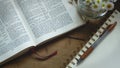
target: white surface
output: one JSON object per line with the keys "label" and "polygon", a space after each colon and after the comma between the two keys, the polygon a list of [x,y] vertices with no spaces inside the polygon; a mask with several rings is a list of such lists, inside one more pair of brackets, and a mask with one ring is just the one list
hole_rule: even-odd
{"label": "white surface", "polygon": [[[80,64],[75,68],[120,68],[120,13],[118,14],[117,14],[115,18],[117,21],[117,25],[111,33],[99,44],[101,45],[98,45],[92,53]],[[115,20],[112,20],[113,23]]]}

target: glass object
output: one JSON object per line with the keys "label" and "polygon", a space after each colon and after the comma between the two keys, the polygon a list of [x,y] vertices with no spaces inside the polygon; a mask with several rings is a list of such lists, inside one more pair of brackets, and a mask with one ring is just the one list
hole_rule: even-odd
{"label": "glass object", "polygon": [[[87,20],[90,19],[98,19],[104,16],[107,12],[105,9],[99,9],[99,11],[94,11],[91,7],[92,5],[91,4],[87,5],[86,6],[85,0],[78,0],[77,8],[81,16],[87,19]],[[89,1],[90,0],[88,0],[88,1]]]}

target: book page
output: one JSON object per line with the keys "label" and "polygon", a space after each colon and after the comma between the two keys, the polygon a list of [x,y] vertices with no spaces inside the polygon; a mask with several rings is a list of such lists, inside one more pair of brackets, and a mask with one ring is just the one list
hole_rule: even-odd
{"label": "book page", "polygon": [[32,31],[32,35],[34,35],[33,37],[36,41],[37,44],[44,41],[59,35],[69,31],[83,24],[83,22],[78,15],[76,10],[75,7],[74,7],[68,3],[68,0],[15,0],[15,1],[18,5],[23,13],[26,19],[29,26],[30,26],[30,30]]}
{"label": "book page", "polygon": [[27,32],[26,31],[21,21],[16,12],[14,7],[13,6],[12,2],[9,0],[0,0],[0,62],[1,62],[5,60],[14,55],[20,51],[30,46],[31,42]]}

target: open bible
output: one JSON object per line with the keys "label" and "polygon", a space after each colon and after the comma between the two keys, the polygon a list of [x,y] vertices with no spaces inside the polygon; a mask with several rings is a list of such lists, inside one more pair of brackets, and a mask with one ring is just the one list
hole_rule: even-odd
{"label": "open bible", "polygon": [[38,46],[36,45],[41,44],[51,39],[69,31],[78,27],[85,23],[83,23],[83,22],[77,13],[76,8],[68,3],[68,0],[0,0],[0,65],[5,62],[10,60],[10,59],[14,58],[19,55],[20,55],[29,50],[29,48],[33,46]]}

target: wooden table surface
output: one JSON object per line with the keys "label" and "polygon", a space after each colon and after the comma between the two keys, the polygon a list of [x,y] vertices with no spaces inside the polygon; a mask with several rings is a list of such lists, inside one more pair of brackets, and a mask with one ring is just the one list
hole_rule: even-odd
{"label": "wooden table surface", "polygon": [[[55,56],[50,58],[50,59],[43,61],[42,61],[35,59],[33,54],[29,52],[28,52],[21,56],[1,66],[0,67],[1,68],[64,68],[65,66],[71,59],[82,47],[89,39],[94,33],[95,31],[96,33],[97,28],[101,27],[100,26],[106,19],[109,15],[108,15],[103,19],[101,19],[103,20],[98,22],[100,23],[89,23],[85,25],[70,32],[58,37],[58,38],[51,40],[51,41],[44,44],[43,45],[42,47],[37,47],[37,51],[38,51],[40,55],[44,55],[49,54],[54,51],[57,50],[58,54]],[[120,9],[119,4],[120,6],[120,0],[119,0],[116,7],[118,9]],[[76,38],[76,37],[80,39],[82,40],[78,40],[76,39],[70,38],[71,36]],[[110,13],[112,12],[108,13],[108,14],[112,14]]]}

